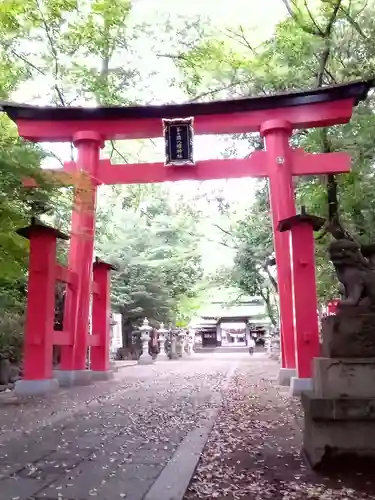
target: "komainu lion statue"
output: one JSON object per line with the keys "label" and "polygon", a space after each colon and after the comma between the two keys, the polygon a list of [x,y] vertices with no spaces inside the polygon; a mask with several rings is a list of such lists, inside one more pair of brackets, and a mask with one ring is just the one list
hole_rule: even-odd
{"label": "komainu lion statue", "polygon": [[363,256],[360,245],[353,241],[345,239],[341,239],[331,243],[329,247],[329,253],[330,259],[335,268],[336,274],[338,279],[342,285],[345,298],[339,302],[339,306],[356,306],[375,307],[375,272],[368,259]]}

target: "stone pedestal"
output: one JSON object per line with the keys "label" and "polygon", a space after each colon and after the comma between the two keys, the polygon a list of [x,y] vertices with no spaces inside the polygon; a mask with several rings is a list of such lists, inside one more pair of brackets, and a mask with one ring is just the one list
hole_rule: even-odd
{"label": "stone pedestal", "polygon": [[187,344],[187,355],[190,356],[194,355],[194,339],[190,339],[190,337]]}
{"label": "stone pedestal", "polygon": [[323,356],[331,358],[351,358],[366,357],[375,358],[375,309],[370,310],[360,307],[341,307],[338,314],[329,316],[322,321],[322,335],[323,339],[322,352]]}
{"label": "stone pedestal", "polygon": [[59,383],[57,379],[51,378],[53,379],[31,380],[19,380],[15,383],[15,387],[14,391],[16,396],[23,397],[33,397],[44,396],[49,393],[59,390]]}
{"label": "stone pedestal", "polygon": [[178,338],[176,342],[176,351],[177,355],[179,358],[183,357],[184,351],[184,342],[182,338]]}
{"label": "stone pedestal", "polygon": [[302,393],[302,404],[305,412],[304,423],[304,451],[313,468],[350,456],[352,461],[357,457],[370,457],[375,460],[375,312],[357,307],[342,309],[336,316],[327,317],[322,323],[323,351],[325,357],[315,358],[313,364],[313,391]]}
{"label": "stone pedestal", "polygon": [[54,370],[53,374],[56,379],[61,387],[69,387],[77,385],[78,386],[90,385],[92,381],[92,370]]}
{"label": "stone pedestal", "polygon": [[176,338],[172,338],[171,342],[170,351],[169,356],[168,354],[169,359],[174,360],[179,358],[177,351],[177,342]]}
{"label": "stone pedestal", "polygon": [[304,451],[309,461],[314,468],[326,462],[328,464],[330,459],[338,459],[342,456],[351,455],[353,460],[358,456],[368,456],[375,459],[375,398],[326,398],[317,396],[312,392],[302,393],[302,404],[305,412],[304,427]]}
{"label": "stone pedestal", "polygon": [[105,381],[110,380],[114,378],[114,373],[112,370],[108,370],[106,371],[92,371],[92,380],[95,381]]}
{"label": "stone pedestal", "polygon": [[313,362],[313,370],[314,374],[313,383],[313,389],[316,396],[324,398],[363,398],[375,398],[375,358],[315,358]]}
{"label": "stone pedestal", "polygon": [[280,360],[281,352],[280,342],[280,338],[271,338],[268,350],[268,354],[270,358],[278,361]]}
{"label": "stone pedestal", "polygon": [[138,364],[141,365],[148,365],[153,364],[155,363],[155,359],[150,355],[148,347],[148,339],[147,341],[143,341],[143,352],[138,361]]}
{"label": "stone pedestal", "polygon": [[292,396],[298,396],[302,394],[302,392],[309,391],[311,391],[313,386],[313,382],[311,378],[306,378],[292,377],[290,380],[290,387],[289,394]]}
{"label": "stone pedestal", "polygon": [[160,351],[158,355],[157,356],[157,361],[168,361],[168,356],[165,350],[165,338],[163,337],[161,337],[159,341],[160,341]]}
{"label": "stone pedestal", "polygon": [[296,369],[288,368],[280,368],[278,377],[278,381],[279,385],[284,386],[290,386],[291,380],[291,379],[296,377],[297,373],[296,374]]}

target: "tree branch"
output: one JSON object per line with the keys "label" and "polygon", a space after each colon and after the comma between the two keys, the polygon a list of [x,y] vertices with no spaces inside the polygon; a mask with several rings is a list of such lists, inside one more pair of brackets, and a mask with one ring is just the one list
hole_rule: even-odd
{"label": "tree branch", "polygon": [[265,303],[267,311],[267,314],[273,326],[277,326],[277,323],[274,317],[271,304],[270,301],[270,293],[268,288],[266,288],[266,292],[265,293],[261,287],[259,291],[259,292]]}
{"label": "tree branch", "polygon": [[215,95],[215,94],[224,90],[229,90],[229,89],[237,86],[238,85],[242,85],[251,81],[250,79],[246,81],[240,80],[239,80],[226,85],[220,88],[204,92],[194,97],[193,99],[189,100],[189,102],[193,102],[197,101],[202,98]]}
{"label": "tree branch", "polygon": [[227,27],[224,33],[227,37],[239,43],[250,50],[255,57],[257,54],[255,50],[247,39],[244,30],[242,26],[240,24],[239,28],[241,32],[240,34],[228,28]]}
{"label": "tree branch", "polygon": [[[214,240],[204,235],[197,233],[193,233],[187,230],[183,229],[182,232],[188,235],[192,236],[196,238],[201,238],[206,240],[210,242],[218,244],[234,250],[238,249],[237,248],[227,244],[225,242],[221,241]],[[141,214],[143,214],[149,221],[153,220],[148,213],[143,210],[141,210]]]}
{"label": "tree branch", "polygon": [[58,155],[57,155],[53,152],[49,150],[48,151],[48,155],[54,158],[59,162],[62,167],[64,167],[64,163]]}
{"label": "tree branch", "polygon": [[340,8],[342,0],[337,0],[330,17],[328,21],[325,29],[323,33],[324,43],[325,41],[325,46],[321,55],[319,68],[317,76],[317,82],[316,86],[321,87],[323,83],[323,79],[326,68],[330,54],[331,46],[331,38],[332,30]]}
{"label": "tree branch", "polygon": [[[54,42],[51,35],[49,27],[46,21],[41,7],[38,0],[36,0],[36,4],[40,14],[41,18],[50,47],[55,64],[54,73],[55,80],[57,80],[59,76],[59,64],[57,51],[55,47]],[[62,91],[55,82],[54,88],[59,99],[61,105],[65,107],[66,106]]]}
{"label": "tree branch", "polygon": [[[315,36],[323,37],[323,34],[319,27],[315,30],[307,25],[303,23],[297,14],[293,9],[289,2],[289,0],[282,0],[283,3],[287,10],[289,14],[300,28],[305,32]],[[314,21],[314,25],[316,26],[316,24]]]}
{"label": "tree branch", "polygon": [[18,53],[15,49],[11,48],[10,47],[9,45],[2,43],[3,46],[5,50],[9,50],[10,48],[11,53],[17,58],[21,60],[28,66],[33,69],[38,73],[43,76],[46,76],[45,72],[43,71],[32,63],[23,55]]}
{"label": "tree branch", "polygon": [[348,10],[342,5],[340,5],[340,11],[343,13],[347,20],[357,32],[366,42],[370,42],[370,38],[366,36],[359,25],[355,20],[350,14]]}
{"label": "tree branch", "polygon": [[307,12],[311,21],[315,27],[317,31],[320,35],[321,36],[323,36],[323,33],[321,29],[314,18],[313,17],[311,12],[308,6],[308,1],[306,0],[304,0],[304,4]]}
{"label": "tree branch", "polygon": [[266,260],[266,262],[263,267],[263,268],[267,274],[270,281],[276,293],[278,294],[278,284],[274,277],[272,275],[269,269],[269,267]]}
{"label": "tree branch", "polygon": [[110,159],[112,159],[113,155],[114,152],[118,154],[118,155],[124,162],[124,163],[128,164],[129,163],[125,156],[119,151],[115,145],[113,140],[110,141],[110,142],[112,149],[111,153],[110,154]]}
{"label": "tree branch", "polygon": [[179,54],[157,53],[156,55],[157,57],[166,58],[177,60],[187,60],[187,57],[183,54]]}
{"label": "tree branch", "polygon": [[228,231],[218,225],[219,224],[214,223],[213,225],[212,223],[212,226],[217,228],[223,232],[224,233],[228,235],[232,238],[234,238],[234,235]]}

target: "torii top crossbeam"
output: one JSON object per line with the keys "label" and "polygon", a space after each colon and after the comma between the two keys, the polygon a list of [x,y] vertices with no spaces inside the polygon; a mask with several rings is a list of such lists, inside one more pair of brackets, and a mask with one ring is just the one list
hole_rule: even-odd
{"label": "torii top crossbeam", "polygon": [[354,82],[305,91],[287,92],[261,97],[254,97],[231,100],[199,103],[173,104],[158,106],[100,107],[93,108],[83,107],[41,107],[12,103],[1,103],[1,109],[17,124],[20,136],[35,142],[71,142],[77,132],[94,129],[104,140],[117,139],[134,139],[162,137],[161,118],[174,118],[195,117],[194,134],[225,134],[242,133],[259,131],[262,123],[270,119],[271,109],[273,120],[281,119],[289,122],[294,129],[320,127],[346,123],[350,119],[353,107],[366,97],[369,89],[373,84],[373,80]]}

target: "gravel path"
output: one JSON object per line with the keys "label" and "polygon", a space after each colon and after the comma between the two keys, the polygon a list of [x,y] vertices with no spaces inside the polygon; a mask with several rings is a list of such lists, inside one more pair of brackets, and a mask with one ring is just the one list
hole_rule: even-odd
{"label": "gravel path", "polygon": [[332,473],[328,476],[323,476],[307,468],[300,455],[302,434],[300,426],[303,422],[300,406],[297,400],[288,398],[276,385],[277,366],[275,362],[253,357],[251,363],[244,363],[236,372],[229,390],[225,393],[221,409],[184,500],[212,499],[227,500],[241,499],[254,500],[306,500],[328,500],[375,499],[375,475],[373,471],[368,474],[356,473],[352,463],[350,470],[342,474]]}
{"label": "gravel path", "polygon": [[92,386],[66,390],[54,395],[47,401],[37,400],[16,404],[14,399],[4,399],[0,405],[0,500],[86,500],[93,497],[103,500],[113,500],[123,498],[130,500],[141,500],[160,474],[164,467],[186,435],[199,424],[212,409],[219,404],[220,398],[216,397],[222,390],[226,375],[238,363],[238,356],[214,356],[210,355],[196,355],[193,359],[161,362],[151,366],[137,366],[121,370],[116,376],[115,381],[98,383]]}

